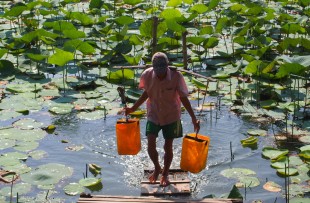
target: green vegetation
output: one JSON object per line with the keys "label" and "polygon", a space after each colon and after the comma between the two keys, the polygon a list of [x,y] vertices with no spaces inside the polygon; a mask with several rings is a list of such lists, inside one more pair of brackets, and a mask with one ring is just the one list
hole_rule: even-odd
{"label": "green vegetation", "polygon": [[[125,86],[127,95],[133,99],[137,98],[140,93],[136,88],[142,69],[117,69],[113,66],[135,66],[149,64],[153,51],[166,52],[173,66],[182,67],[203,76],[183,73],[192,92],[192,100],[204,98],[198,113],[203,116],[202,111],[210,111],[223,105],[229,105],[231,110],[245,119],[255,122],[281,127],[280,132],[272,132],[276,140],[276,146],[267,146],[263,149],[262,156],[271,160],[271,167],[276,168],[277,173],[285,178],[290,177],[290,184],[286,184],[282,195],[288,198],[304,196],[310,190],[304,185],[309,179],[309,111],[310,29],[310,0],[257,1],[235,0],[212,0],[208,1],[184,0],[153,1],[129,0],[92,0],[88,1],[76,0],[48,0],[36,1],[28,0],[15,3],[1,0],[0,19],[1,26],[0,35],[0,121],[4,121],[46,109],[53,115],[76,113],[79,119],[94,120],[117,114],[122,108],[116,86]],[[17,175],[21,177],[22,182],[13,186],[13,193],[9,186],[0,189],[0,201],[5,201],[1,196],[12,197],[28,193],[32,184],[50,190],[62,179],[70,176],[72,172],[69,167],[54,163],[38,166],[35,171],[24,163],[28,158],[39,159],[45,156],[45,151],[36,150],[39,141],[58,126],[46,125],[35,120],[26,118],[14,122],[11,126],[0,129],[0,150],[12,148],[19,152],[11,153],[0,153],[0,169],[12,172],[0,176],[0,181],[15,183]],[[259,180],[246,170],[233,168],[222,172],[225,177],[238,179],[237,187],[254,187],[260,184]],[[86,177],[77,183],[71,183],[63,188],[67,195],[77,195],[84,191],[85,187],[100,187],[101,178]],[[251,129],[241,142],[242,146],[255,150],[261,136],[271,135],[263,129]],[[218,98],[217,104],[204,104],[205,96],[213,96]],[[272,191],[278,191],[279,187],[277,183],[269,182],[265,187]],[[90,165],[94,176],[100,174],[101,166]],[[290,143],[296,143],[303,146],[291,150]],[[40,201],[49,195],[39,194],[36,200]],[[57,176],[50,171],[61,171],[64,176]],[[77,152],[81,148],[77,146],[69,149]],[[142,110],[133,115],[142,115],[146,112]],[[294,156],[290,151],[298,151]],[[230,175],[231,171],[239,176]]]}

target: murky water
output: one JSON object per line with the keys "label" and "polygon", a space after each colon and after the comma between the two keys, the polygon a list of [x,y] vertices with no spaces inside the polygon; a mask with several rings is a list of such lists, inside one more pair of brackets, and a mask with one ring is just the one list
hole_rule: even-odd
{"label": "murky water", "polygon": [[[105,119],[90,121],[77,119],[74,113],[70,115],[56,116],[52,117],[51,114],[43,112],[31,113],[31,117],[47,124],[51,123],[55,124],[57,128],[54,134],[50,134],[40,142],[39,149],[45,150],[48,154],[46,158],[39,160],[27,160],[27,165],[33,168],[39,165],[49,163],[60,163],[73,168],[74,170],[73,176],[62,181],[56,188],[57,193],[52,196],[56,198],[65,198],[67,202],[77,202],[78,196],[66,196],[61,188],[66,185],[73,182],[77,182],[86,175],[86,164],[93,163],[102,166],[102,189],[98,191],[86,191],[86,193],[108,195],[125,195],[140,196],[140,183],[144,169],[152,169],[152,164],[149,159],[146,150],[146,138],[144,134],[146,120],[142,117],[141,122],[142,149],[137,156],[121,156],[117,154],[115,130],[115,122],[122,116],[109,116]],[[209,135],[211,140],[210,144],[207,168],[198,174],[189,174],[191,180],[192,198],[201,198],[207,195],[213,194],[219,197],[223,194],[231,192],[230,191],[236,180],[224,178],[220,173],[224,169],[235,167],[242,168],[247,168],[256,171],[261,184],[254,188],[240,189],[241,194],[246,198],[245,202],[251,202],[254,200],[262,200],[265,202],[285,202],[281,193],[272,193],[264,190],[262,186],[267,181],[273,181],[283,186],[284,184],[284,179],[277,176],[275,170],[270,167],[270,161],[266,160],[261,157],[261,147],[269,145],[273,145],[273,138],[269,136],[263,137],[259,137],[258,149],[243,148],[240,143],[240,140],[245,138],[247,130],[251,128],[257,128],[257,124],[244,121],[228,111],[228,107],[221,106],[221,109],[214,110],[212,112],[205,112],[200,116],[201,124],[200,134]],[[174,159],[172,164],[172,168],[179,168],[182,139],[176,139],[174,143]],[[189,133],[193,132],[193,127],[189,115],[185,111],[182,116],[184,133]],[[163,139],[160,134],[158,141],[158,149],[160,156],[161,163],[163,163]],[[81,145],[85,147],[79,151],[69,151],[64,148],[70,146],[78,146]],[[193,106],[197,106],[197,101],[191,101]],[[230,146],[232,146],[232,151],[234,158],[232,161]],[[69,143],[62,143],[61,140],[65,140]],[[34,189],[33,194],[39,192]]]}

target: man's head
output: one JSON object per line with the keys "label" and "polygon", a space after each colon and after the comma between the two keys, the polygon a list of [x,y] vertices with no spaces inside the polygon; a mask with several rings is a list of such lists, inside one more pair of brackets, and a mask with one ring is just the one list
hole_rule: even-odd
{"label": "man's head", "polygon": [[158,52],[154,54],[152,58],[152,63],[153,69],[156,75],[159,76],[165,75],[168,67],[168,62],[169,62],[167,57],[166,54],[165,54],[161,52]]}

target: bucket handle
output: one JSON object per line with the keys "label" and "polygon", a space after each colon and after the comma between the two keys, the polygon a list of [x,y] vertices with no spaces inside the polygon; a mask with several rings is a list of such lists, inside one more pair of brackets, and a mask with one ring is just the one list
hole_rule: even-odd
{"label": "bucket handle", "polygon": [[[198,139],[198,133],[200,129],[196,129],[195,141],[196,140]],[[197,120],[197,123],[200,124],[200,120]]]}

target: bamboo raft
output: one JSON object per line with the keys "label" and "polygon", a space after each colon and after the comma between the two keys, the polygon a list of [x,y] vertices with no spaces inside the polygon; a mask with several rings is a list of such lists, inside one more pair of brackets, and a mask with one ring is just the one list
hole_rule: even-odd
{"label": "bamboo raft", "polygon": [[125,203],[123,202],[131,203],[129,202],[136,203],[170,203],[174,202],[183,203],[242,203],[242,200],[238,199],[211,199],[207,198],[203,199],[189,199],[172,197],[170,198],[163,198],[147,196],[140,197],[130,196],[117,196],[97,195],[93,195],[95,196],[82,198],[81,197],[77,203],[101,203],[105,202],[118,203]]}

